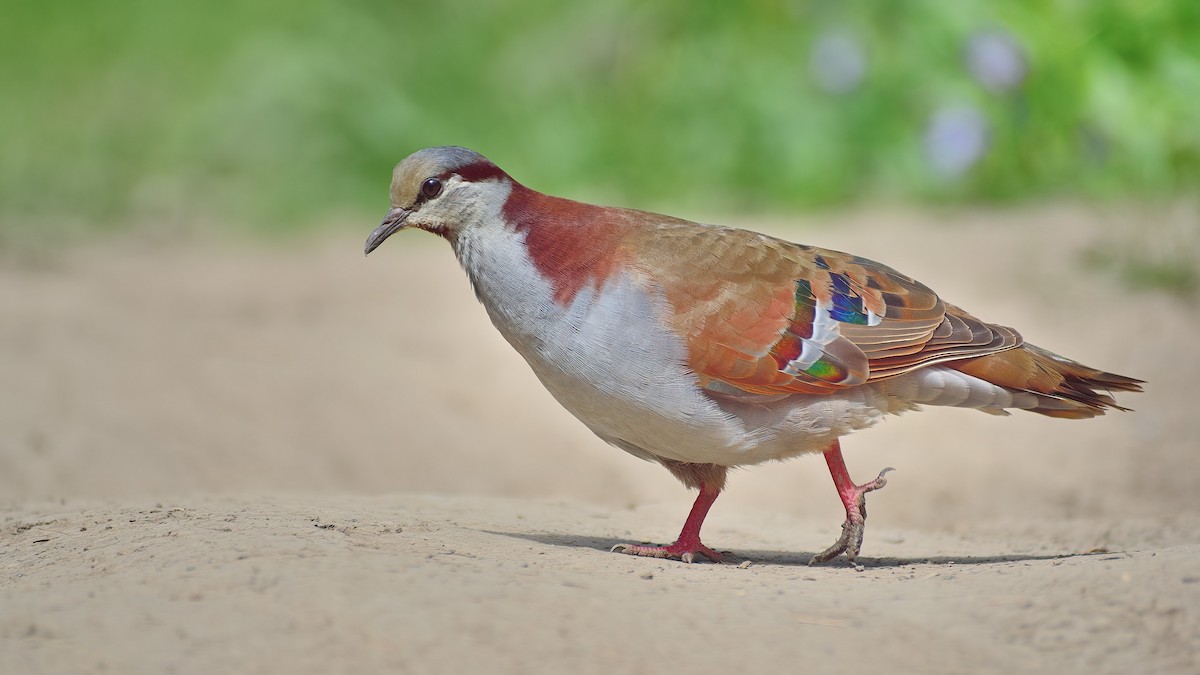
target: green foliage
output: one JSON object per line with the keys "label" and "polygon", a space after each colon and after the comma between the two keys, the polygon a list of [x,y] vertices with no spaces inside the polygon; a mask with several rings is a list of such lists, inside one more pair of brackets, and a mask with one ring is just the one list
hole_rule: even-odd
{"label": "green foliage", "polygon": [[[522,182],[549,192],[621,203],[766,210],[843,203],[858,199],[1003,200],[1064,196],[1143,198],[1193,192],[1200,176],[1200,4],[1193,0],[1012,0],[1000,3],[917,0],[852,3],[759,1],[554,3],[547,0],[323,3],[306,0],[215,0],[204,4],[108,0],[101,2],[9,2],[0,34],[0,220],[12,227],[67,216],[94,227],[136,220],[221,219],[283,229],[345,211],[381,211],[391,165],[410,152],[429,145],[460,144],[485,152]],[[932,114],[952,105],[976,108],[988,125],[986,154],[960,176],[933,171],[922,146]],[[1030,71],[1019,87],[999,94],[977,83],[964,63],[967,40],[985,30],[1006,31],[1025,54]],[[833,30],[860,43],[867,62],[863,80],[848,91],[833,94],[814,82],[812,60],[816,42]]]}

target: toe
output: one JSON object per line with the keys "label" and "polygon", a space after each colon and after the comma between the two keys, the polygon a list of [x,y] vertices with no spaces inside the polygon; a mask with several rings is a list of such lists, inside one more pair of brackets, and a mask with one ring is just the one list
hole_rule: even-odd
{"label": "toe", "polygon": [[701,544],[693,546],[676,544],[662,546],[631,544],[617,544],[610,549],[611,552],[644,557],[665,558],[679,560],[686,563],[691,563],[695,561],[697,555],[702,556],[715,563],[722,562],[723,555]]}

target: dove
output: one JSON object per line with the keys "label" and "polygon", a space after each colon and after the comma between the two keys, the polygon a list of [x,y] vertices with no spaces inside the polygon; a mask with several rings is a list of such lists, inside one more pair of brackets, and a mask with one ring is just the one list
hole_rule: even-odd
{"label": "dove", "polygon": [[864,538],[866,494],[885,486],[888,467],[866,484],[852,481],[841,451],[840,437],[921,406],[951,406],[1002,415],[1016,409],[1063,419],[1090,418],[1120,407],[1111,392],[1141,392],[1141,380],[1094,369],[1026,342],[1016,330],[984,321],[943,299],[927,286],[885,265],[851,254],[790,242],[748,230],[702,224],[640,210],[598,206],[544,194],[520,184],[490,160],[470,149],[446,146],[420,150],[394,167],[387,215],[364,243],[367,255],[400,230],[421,229],[447,240],[492,323],[556,400],[602,440],[637,457],[660,464],[698,495],[677,539],[668,545],[618,544],[614,552],[692,562],[699,555],[718,563],[726,556],[701,543],[701,526],[725,484],[729,468],[822,453],[846,513],[839,539],[809,562],[827,562],[843,554],[855,564]]}

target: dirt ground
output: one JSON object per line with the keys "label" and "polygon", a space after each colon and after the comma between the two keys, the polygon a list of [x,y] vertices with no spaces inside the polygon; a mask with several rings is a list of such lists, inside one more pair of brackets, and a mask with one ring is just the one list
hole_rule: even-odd
{"label": "dirt ground", "polygon": [[1092,246],[1153,236],[1154,219],[1069,205],[999,212],[871,212],[808,218],[796,227],[761,221],[735,223],[876,259],[913,275],[980,317],[1019,328],[1029,341],[1092,365],[1148,380],[1147,393],[1121,398],[1137,410],[1076,423],[1017,413],[1005,419],[956,409],[899,416],[842,442],[851,471],[861,481],[892,465],[888,488],[872,495],[861,570],[804,563],[836,537],[843,514],[823,462],[813,457],[736,472],[704,529],[707,543],[751,561],[749,566],[676,563],[609,554],[612,543],[672,540],[693,498],[665,471],[603,444],[556,404],[488,323],[444,242],[406,232],[363,260],[360,245],[373,223],[281,243],[234,243],[198,234],[128,238],[0,265],[0,673],[414,672],[773,672],[1054,673],[1200,672],[1200,428],[1194,410],[1200,302],[1160,292],[1135,292],[1079,261]]}

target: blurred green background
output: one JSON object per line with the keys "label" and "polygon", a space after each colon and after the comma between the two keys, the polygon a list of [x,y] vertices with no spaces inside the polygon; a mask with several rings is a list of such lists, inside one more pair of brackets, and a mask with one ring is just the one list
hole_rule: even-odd
{"label": "blurred green background", "polygon": [[173,3],[144,0],[8,2],[0,33],[0,234],[41,236],[47,227],[94,232],[141,223],[220,222],[272,233],[384,210],[390,167],[410,152],[429,145],[456,144],[479,149],[527,185],[561,195],[650,208],[711,209],[756,213],[876,201],[989,202],[1057,198],[1139,200],[1193,194],[1200,174],[1200,1],[1172,0],[785,2],[600,2],[326,2],[268,0]]}

